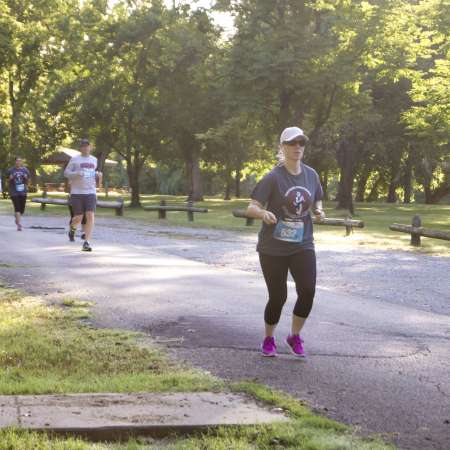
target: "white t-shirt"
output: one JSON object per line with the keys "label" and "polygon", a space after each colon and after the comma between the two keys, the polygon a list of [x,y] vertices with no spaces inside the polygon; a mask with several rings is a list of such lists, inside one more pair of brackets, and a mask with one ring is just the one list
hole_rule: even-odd
{"label": "white t-shirt", "polygon": [[71,194],[96,194],[96,179],[97,159],[93,156],[84,156],[80,155],[71,158],[65,170],[64,175],[69,179],[71,187]]}

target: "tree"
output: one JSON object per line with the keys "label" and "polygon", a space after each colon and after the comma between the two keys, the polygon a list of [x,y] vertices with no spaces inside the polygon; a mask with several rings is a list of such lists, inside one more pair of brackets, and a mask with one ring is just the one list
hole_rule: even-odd
{"label": "tree", "polygon": [[61,42],[61,26],[65,16],[76,4],[71,0],[45,0],[39,3],[39,7],[35,7],[34,2],[25,0],[21,2],[0,3],[0,7],[7,15],[6,20],[3,20],[3,30],[7,29],[6,38],[1,51],[5,57],[4,69],[7,74],[7,88],[9,107],[9,139],[8,146],[10,154],[23,146],[22,137],[27,134],[21,132],[21,128],[26,123],[23,116],[28,105],[34,97],[34,93],[41,79],[51,70],[59,53]]}
{"label": "tree", "polygon": [[225,185],[224,200],[230,200],[233,186],[233,172],[234,174],[234,191],[236,197],[240,198],[240,183],[244,166],[252,157],[256,159],[258,152],[258,147],[256,143],[258,139],[258,129],[252,127],[252,123],[249,118],[243,115],[226,119],[220,125],[205,132],[197,136],[205,145],[204,155],[209,164],[213,163],[223,171],[223,177],[225,181]]}
{"label": "tree", "polygon": [[181,7],[170,10],[171,16],[167,32],[161,44],[162,58],[164,64],[161,68],[159,84],[163,118],[166,125],[165,134],[171,142],[171,148],[177,151],[185,163],[188,182],[188,199],[194,201],[203,200],[203,193],[200,165],[202,154],[201,144],[196,136],[206,131],[214,122],[214,113],[210,112],[217,108],[210,100],[210,66],[217,41],[219,37],[219,32],[213,25],[210,18],[204,10],[190,11],[188,7]]}
{"label": "tree", "polygon": [[[140,176],[146,161],[159,150],[162,138],[159,114],[160,108],[158,86],[160,40],[159,31],[163,25],[165,11],[161,2],[154,1],[149,6],[144,2],[131,9],[124,3],[115,4],[113,14],[108,15],[108,5],[104,2],[88,2],[84,4],[74,30],[73,46],[66,51],[70,54],[67,65],[60,73],[61,88],[53,103],[54,111],[61,114],[70,135],[76,136],[89,135],[94,139],[100,166],[113,149],[125,159],[131,193],[131,206],[140,207]],[[77,31],[86,20],[92,21],[92,27],[77,37]]]}

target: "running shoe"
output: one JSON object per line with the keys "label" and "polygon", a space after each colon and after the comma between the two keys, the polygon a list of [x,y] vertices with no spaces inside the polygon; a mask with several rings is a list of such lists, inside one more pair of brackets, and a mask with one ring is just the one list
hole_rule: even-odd
{"label": "running shoe", "polygon": [[276,352],[276,346],[275,341],[273,337],[266,337],[263,342],[261,346],[262,356],[267,357],[275,357],[277,353]]}
{"label": "running shoe", "polygon": [[82,248],[82,251],[90,252],[92,251],[92,247],[90,245],[88,241],[84,241]]}
{"label": "running shoe", "polygon": [[298,357],[306,357],[306,355],[305,351],[303,347],[303,341],[299,335],[289,335],[286,339],[286,343],[288,346],[292,354]]}
{"label": "running shoe", "polygon": [[76,229],[70,228],[68,234],[69,240],[72,242],[76,241],[75,240],[75,233]]}
{"label": "running shoe", "polygon": [[22,231],[22,225],[21,224],[17,224],[17,231]]}

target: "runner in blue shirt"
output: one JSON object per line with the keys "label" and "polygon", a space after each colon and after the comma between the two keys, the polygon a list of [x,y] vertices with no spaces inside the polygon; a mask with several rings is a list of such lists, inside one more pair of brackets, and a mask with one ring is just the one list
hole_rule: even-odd
{"label": "runner in blue shirt", "polygon": [[30,177],[30,174],[27,168],[23,167],[23,162],[20,157],[16,157],[15,162],[15,166],[9,169],[7,173],[9,184],[9,192],[15,211],[15,221],[18,231],[22,231],[21,218],[24,213],[27,199],[27,188]]}

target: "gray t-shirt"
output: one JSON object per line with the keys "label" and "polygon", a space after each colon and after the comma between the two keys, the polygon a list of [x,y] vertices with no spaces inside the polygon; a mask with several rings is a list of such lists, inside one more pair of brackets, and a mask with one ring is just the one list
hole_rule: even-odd
{"label": "gray t-shirt", "polygon": [[[27,183],[30,178],[30,174],[27,168],[23,167],[18,168],[14,167],[8,170],[7,174],[9,181],[9,192],[11,197],[16,196],[23,196],[27,195]],[[9,179],[11,175],[13,176],[12,180]]]}
{"label": "gray t-shirt", "polygon": [[302,163],[301,166],[302,170],[300,174],[293,175],[282,165],[276,167],[263,178],[256,186],[250,197],[262,204],[277,217],[278,221],[277,225],[268,225],[263,222],[259,235],[257,251],[261,253],[276,256],[288,256],[307,249],[314,249],[313,236],[313,227],[310,209],[314,203],[323,199],[323,191],[318,174],[314,169]]}
{"label": "gray t-shirt", "polygon": [[71,158],[65,170],[64,175],[70,180],[71,194],[96,194],[96,180],[97,158],[91,156],[85,156],[79,155]]}

